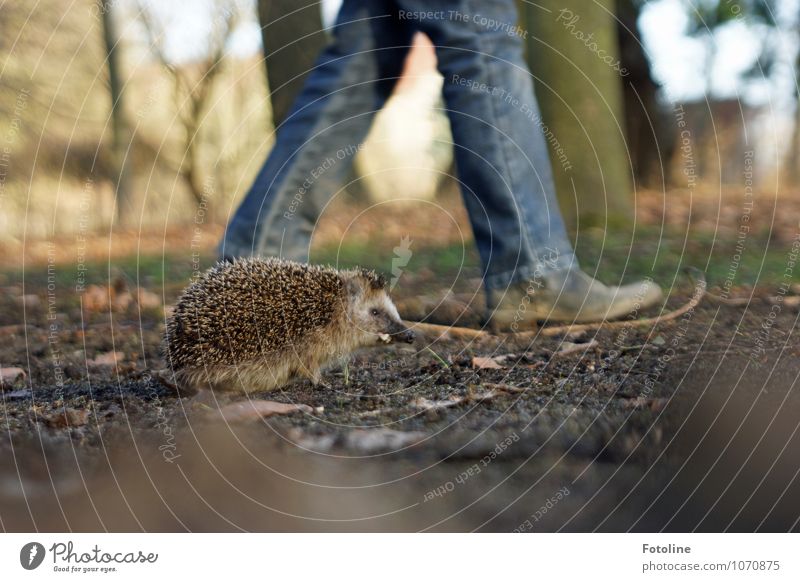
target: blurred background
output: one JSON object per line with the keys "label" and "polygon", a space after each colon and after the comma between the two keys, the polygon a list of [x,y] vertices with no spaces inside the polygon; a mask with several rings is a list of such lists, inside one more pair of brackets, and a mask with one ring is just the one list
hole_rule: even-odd
{"label": "blurred background", "polygon": [[[798,403],[793,389],[800,375],[796,330],[800,293],[795,270],[800,241],[800,114],[797,79],[800,62],[800,0],[520,0],[519,27],[542,111],[531,127],[545,132],[562,209],[584,268],[608,284],[649,275],[668,291],[667,310],[683,304],[696,289],[681,274],[686,265],[705,270],[711,294],[679,320],[636,331],[603,329],[593,338],[568,336],[586,350],[562,353],[562,338],[540,338],[518,349],[442,339],[416,352],[381,350],[359,355],[348,377],[334,370],[328,378],[344,388],[331,394],[299,384],[271,397],[326,408],[322,419],[300,414],[244,427],[238,435],[203,417],[208,406],[186,404],[158,374],[166,365],[158,350],[170,305],[192,277],[214,262],[222,230],[267,155],[298,91],[330,34],[339,4],[306,0],[44,0],[0,3],[0,416],[9,441],[0,444],[0,529],[36,529],[422,529],[518,529],[524,518],[568,484],[571,495],[535,529],[787,530],[798,527]],[[405,317],[422,321],[448,303],[466,325],[480,324],[480,268],[460,195],[434,51],[426,37],[417,36],[401,79],[314,233],[312,260],[340,265],[362,264],[394,275],[392,294]],[[526,393],[423,416],[412,407],[417,398],[471,398],[475,356],[483,360],[496,349],[501,362],[479,371],[482,379],[530,387]],[[460,474],[512,433],[522,444],[432,510],[424,497]],[[405,439],[440,436],[417,452],[403,452]],[[526,359],[520,367],[502,364],[514,349]],[[164,447],[181,451],[181,464],[164,458]],[[365,458],[385,449],[397,457]]]}
{"label": "blurred background", "polygon": [[[275,133],[328,35],[339,6],[336,0],[319,3],[276,0],[200,0],[160,3],[147,0],[78,0],[68,3],[45,0],[36,4],[4,3],[0,23],[0,241],[7,261],[37,260],[35,240],[73,241],[75,236],[135,233],[136,244],[173,252],[180,247],[210,250],[270,149]],[[583,254],[596,261],[590,242],[601,236],[609,248],[631,242],[632,224],[649,259],[658,251],[648,244],[648,226],[655,226],[658,240],[671,233],[683,240],[690,231],[702,240],[735,240],[746,201],[759,200],[752,213],[765,216],[763,237],[791,240],[797,222],[775,208],[789,203],[800,182],[800,119],[796,81],[800,58],[800,13],[797,0],[606,0],[590,3],[545,1],[534,4],[519,1],[520,26],[542,111],[541,127],[548,137],[562,207]],[[381,210],[352,226],[349,208],[402,199],[442,200],[451,219],[437,234],[436,244],[463,246],[470,230],[459,205],[449,133],[432,46],[420,35],[392,100],[380,115],[355,163],[349,186],[335,196],[315,236],[315,248],[335,243],[360,259],[357,242],[375,238]],[[413,233],[411,225],[387,232],[388,246]],[[164,236],[172,233],[180,243],[164,245]],[[413,174],[402,169],[410,162],[421,169]],[[426,230],[416,228],[420,246]],[[120,241],[120,253],[131,250]]]}

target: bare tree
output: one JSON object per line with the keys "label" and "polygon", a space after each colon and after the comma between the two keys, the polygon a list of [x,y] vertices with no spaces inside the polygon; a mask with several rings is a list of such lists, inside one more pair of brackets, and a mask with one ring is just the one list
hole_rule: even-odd
{"label": "bare tree", "polygon": [[222,68],[225,57],[225,49],[231,34],[238,23],[239,11],[236,3],[219,0],[215,3],[215,14],[213,30],[208,40],[207,56],[198,62],[189,64],[179,65],[170,62],[164,50],[165,28],[140,1],[139,6],[140,18],[148,35],[151,50],[173,81],[173,94],[177,116],[184,130],[183,153],[180,161],[176,164],[178,171],[193,197],[199,204],[203,198],[202,174],[199,161],[199,134],[204,114],[216,79]]}
{"label": "bare tree", "polygon": [[658,95],[662,88],[654,78],[649,58],[646,54],[638,22],[646,0],[617,0],[617,28],[620,47],[620,61],[627,74],[623,80],[624,110],[626,134],[633,172],[639,186],[659,188],[669,176],[665,171],[674,150],[676,136],[671,113],[668,108],[659,103]]}
{"label": "bare tree", "polygon": [[102,18],[103,37],[106,53],[106,62],[112,121],[112,154],[115,177],[116,220],[124,220],[131,204],[130,193],[131,193],[128,156],[128,152],[131,141],[131,133],[124,105],[124,99],[120,68],[120,45],[112,12],[113,0],[98,0],[99,8]]}
{"label": "bare tree", "polygon": [[[624,227],[631,223],[633,215],[633,196],[632,173],[626,145],[622,79],[628,72],[622,68],[615,19],[615,0],[581,2],[577,0],[542,0],[536,4],[521,3],[523,26],[530,32],[527,37],[528,62],[535,77],[542,119],[551,147],[555,180],[560,202],[568,220],[583,227],[608,223]],[[569,166],[557,161],[555,143],[562,147]]]}

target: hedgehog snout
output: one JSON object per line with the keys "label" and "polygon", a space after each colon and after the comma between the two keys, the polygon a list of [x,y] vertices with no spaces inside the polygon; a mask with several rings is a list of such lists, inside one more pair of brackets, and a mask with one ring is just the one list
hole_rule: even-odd
{"label": "hedgehog snout", "polygon": [[400,342],[413,343],[415,339],[416,335],[413,331],[407,328],[401,322],[392,322],[388,333],[390,334],[393,341]]}
{"label": "hedgehog snout", "polygon": [[400,341],[405,342],[411,344],[415,342],[416,334],[412,330],[406,329],[397,336],[396,341]]}

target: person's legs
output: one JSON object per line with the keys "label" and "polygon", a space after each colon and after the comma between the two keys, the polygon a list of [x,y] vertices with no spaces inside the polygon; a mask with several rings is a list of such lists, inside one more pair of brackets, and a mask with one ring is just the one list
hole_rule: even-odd
{"label": "person's legs", "polygon": [[513,281],[524,280],[541,273],[575,264],[575,259],[557,203],[546,142],[536,122],[538,111],[530,74],[522,57],[522,41],[513,31],[516,25],[516,11],[512,0],[477,2],[466,0],[397,0],[408,12],[432,10],[431,18],[419,18],[419,25],[431,38],[436,48],[440,71],[444,77],[444,96],[452,127],[458,172],[478,249],[484,266],[487,288],[503,288]]}
{"label": "person's legs", "polygon": [[606,287],[580,271],[557,204],[548,150],[541,124],[531,76],[522,55],[522,40],[518,33],[516,8],[513,0],[396,0],[411,19],[416,19],[421,30],[431,38],[436,48],[439,68],[444,77],[444,95],[453,133],[458,173],[483,266],[491,319],[504,328],[517,322],[530,323],[538,319],[586,320],[619,317],[635,307],[649,306],[661,296],[657,286]]}
{"label": "person's legs", "polygon": [[324,205],[341,182],[368,131],[374,114],[385,102],[401,72],[413,32],[406,22],[398,19],[391,2],[379,0],[344,0],[334,31],[334,41],[324,51],[287,119],[277,132],[277,140],[253,185],[230,222],[219,248],[220,258],[247,256],[274,256],[303,261],[307,260],[311,234]]}

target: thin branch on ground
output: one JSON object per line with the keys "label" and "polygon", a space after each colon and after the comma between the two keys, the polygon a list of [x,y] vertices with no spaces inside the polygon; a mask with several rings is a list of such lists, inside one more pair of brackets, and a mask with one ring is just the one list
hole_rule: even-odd
{"label": "thin branch on ground", "polygon": [[655,317],[620,321],[607,321],[585,324],[573,324],[562,326],[544,327],[534,331],[516,332],[494,334],[483,329],[479,330],[468,328],[413,322],[405,322],[408,327],[427,335],[438,335],[440,339],[477,339],[505,337],[511,339],[534,339],[540,336],[549,337],[567,334],[605,329],[622,329],[632,327],[652,327],[659,324],[676,320],[696,307],[706,295],[706,281],[703,273],[698,272],[694,293],[690,300],[679,308]]}

